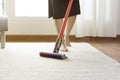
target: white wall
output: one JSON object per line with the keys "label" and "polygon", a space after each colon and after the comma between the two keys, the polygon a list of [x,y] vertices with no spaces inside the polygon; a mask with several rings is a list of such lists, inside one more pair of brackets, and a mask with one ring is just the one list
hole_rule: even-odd
{"label": "white wall", "polygon": [[40,20],[12,20],[14,21],[10,20],[9,21],[9,29],[8,27],[9,31],[8,30],[7,34],[16,35],[52,35],[56,34],[56,32],[55,27],[53,22],[48,20],[42,20],[44,21]]}

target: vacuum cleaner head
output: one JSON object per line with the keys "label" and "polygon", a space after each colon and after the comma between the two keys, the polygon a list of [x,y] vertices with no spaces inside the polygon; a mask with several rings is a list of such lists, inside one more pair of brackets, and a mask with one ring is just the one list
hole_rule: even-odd
{"label": "vacuum cleaner head", "polygon": [[41,57],[45,57],[58,59],[62,59],[63,61],[63,59],[67,59],[67,58],[65,54],[53,53],[44,52],[40,52],[39,54]]}

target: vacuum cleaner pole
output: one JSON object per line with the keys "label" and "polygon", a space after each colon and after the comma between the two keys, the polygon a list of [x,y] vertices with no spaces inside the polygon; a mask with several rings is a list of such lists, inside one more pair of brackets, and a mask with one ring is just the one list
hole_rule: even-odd
{"label": "vacuum cleaner pole", "polygon": [[61,28],[60,32],[56,41],[55,48],[54,46],[54,51],[52,52],[57,53],[58,53],[61,46],[62,40],[62,39],[66,25],[70,11],[72,6],[73,0],[69,0],[69,2],[66,12],[64,20],[62,25]]}

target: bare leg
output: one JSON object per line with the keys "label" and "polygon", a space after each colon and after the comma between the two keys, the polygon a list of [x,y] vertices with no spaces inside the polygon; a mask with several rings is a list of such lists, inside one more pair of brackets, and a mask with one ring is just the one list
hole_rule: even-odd
{"label": "bare leg", "polygon": [[62,22],[63,24],[63,19],[54,19],[55,24],[57,31],[57,33],[59,33],[61,28]]}
{"label": "bare leg", "polygon": [[76,18],[76,16],[72,16],[68,18],[67,28],[66,31],[65,42],[67,46],[72,46],[70,44],[70,40],[69,39],[70,33],[74,25]]}

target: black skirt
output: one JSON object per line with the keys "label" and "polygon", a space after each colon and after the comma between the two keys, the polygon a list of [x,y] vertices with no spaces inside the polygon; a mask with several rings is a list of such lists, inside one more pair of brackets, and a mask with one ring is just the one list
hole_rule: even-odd
{"label": "black skirt", "polygon": [[[49,14],[49,18],[52,17],[54,18],[52,19],[59,19],[64,18],[66,11],[69,1],[70,0],[48,0],[48,6],[49,12],[48,10]],[[77,15],[81,13],[80,11],[80,7],[79,0],[73,0],[73,4],[71,9],[69,17],[70,16],[72,16]]]}

